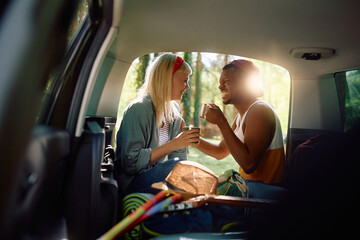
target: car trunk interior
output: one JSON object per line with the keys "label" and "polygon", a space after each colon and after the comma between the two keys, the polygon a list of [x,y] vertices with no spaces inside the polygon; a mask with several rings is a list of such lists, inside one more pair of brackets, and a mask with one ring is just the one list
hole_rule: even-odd
{"label": "car trunk interior", "polygon": [[[274,223],[263,229],[259,236],[295,236],[299,230],[305,229],[299,236],[308,236],[312,230],[328,235],[324,227],[317,229],[318,225],[327,224],[329,231],[337,226],[339,219],[332,221],[331,214],[340,215],[344,220],[336,233],[340,233],[354,224],[346,214],[354,210],[350,217],[355,217],[359,209],[354,207],[357,200],[353,195],[358,179],[355,171],[359,165],[354,160],[359,141],[353,135],[344,133],[344,123],[339,102],[339,92],[335,73],[359,68],[360,44],[360,1],[331,1],[327,0],[311,1],[248,1],[190,0],[176,1],[160,0],[156,1],[140,0],[136,1],[104,0],[95,30],[86,46],[77,51],[85,51],[77,61],[68,61],[77,67],[63,76],[64,83],[67,78],[69,90],[60,91],[59,101],[51,108],[53,112],[43,123],[33,128],[32,133],[18,178],[16,193],[18,206],[11,233],[16,232],[16,226],[32,223],[28,228],[21,228],[20,238],[35,239],[50,239],[49,234],[40,235],[45,227],[56,237],[69,237],[73,239],[95,239],[120,220],[120,200],[117,190],[118,186],[113,174],[113,138],[119,103],[126,75],[133,61],[144,54],[156,52],[209,52],[230,54],[257,59],[278,65],[288,70],[291,77],[291,93],[288,135],[286,149],[288,169],[286,182],[282,185],[290,190],[289,204],[285,204],[284,209]],[[290,50],[303,47],[328,48],[335,50],[334,56],[317,60],[307,60],[292,57]],[[314,137],[311,148],[298,148],[301,144]],[[353,234],[354,229],[342,234]]]}
{"label": "car trunk interior", "polygon": [[[334,73],[359,67],[359,59],[360,47],[358,43],[360,39],[359,20],[354,7],[359,2],[322,1],[303,3],[295,3],[286,1],[268,2],[260,2],[218,1],[183,1],[181,6],[159,0],[156,4],[146,1],[125,1],[122,7],[121,18],[117,26],[119,30],[108,51],[101,66],[96,80],[103,88],[94,88],[87,111],[88,115],[117,117],[117,103],[126,74],[134,59],[147,53],[187,51],[224,53],[249,57],[277,64],[287,69],[291,76],[291,97],[287,148],[288,170],[288,178],[287,187],[294,185],[298,188],[292,197],[297,198],[305,193],[319,197],[310,201],[301,197],[302,201],[294,201],[303,210],[307,208],[312,209],[302,215],[294,212],[303,222],[313,210],[323,217],[314,218],[321,221],[329,208],[327,204],[319,208],[325,196],[329,193],[328,189],[321,191],[331,178],[329,174],[337,170],[333,163],[341,152],[346,159],[354,156],[344,153],[341,143],[349,141],[343,132],[343,122],[341,118],[337,87]],[[335,50],[334,56],[317,60],[307,60],[292,57],[290,53],[292,49],[301,47],[327,47]],[[317,135],[326,136],[317,143],[323,148],[314,149],[312,153],[296,151],[298,145]],[[303,225],[311,229],[316,225],[315,220]],[[337,165],[338,169],[344,169],[345,160],[342,164]],[[170,8],[176,9],[176,14],[165,10]],[[326,146],[333,146],[333,151],[327,151]],[[303,188],[312,184],[313,186],[306,189]],[[340,187],[337,183],[332,187]],[[295,168],[294,173],[289,172]]]}

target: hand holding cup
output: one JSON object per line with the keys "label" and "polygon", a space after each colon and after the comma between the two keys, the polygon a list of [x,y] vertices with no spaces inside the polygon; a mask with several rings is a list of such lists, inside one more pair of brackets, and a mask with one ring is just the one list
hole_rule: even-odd
{"label": "hand holding cup", "polygon": [[225,119],[225,117],[222,112],[220,108],[216,105],[212,103],[207,103],[209,104],[203,104],[204,106],[204,111],[202,108],[201,111],[203,111],[203,117],[209,122],[214,124],[218,124],[221,120]]}
{"label": "hand holding cup", "polygon": [[191,134],[192,135],[191,138],[192,143],[198,144],[200,140],[200,129],[199,127],[189,126],[184,126],[182,130],[188,134]]}

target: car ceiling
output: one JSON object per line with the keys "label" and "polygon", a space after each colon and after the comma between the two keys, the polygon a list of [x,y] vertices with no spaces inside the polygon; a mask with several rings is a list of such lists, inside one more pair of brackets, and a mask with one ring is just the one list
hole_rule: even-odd
{"label": "car ceiling", "polygon": [[[314,79],[324,74],[356,67],[360,65],[359,57],[360,53],[360,1],[320,0],[291,1],[287,0],[262,1],[244,0],[186,0],[180,1],[158,0],[124,0],[122,8],[122,13],[118,26],[119,32],[108,53],[108,57],[130,63],[137,57],[151,52],[178,51],[210,52],[225,53],[253,58],[277,64],[289,70],[293,79]],[[325,47],[335,49],[336,53],[334,57],[317,61],[310,61],[292,58],[290,53],[291,49],[300,47]]]}

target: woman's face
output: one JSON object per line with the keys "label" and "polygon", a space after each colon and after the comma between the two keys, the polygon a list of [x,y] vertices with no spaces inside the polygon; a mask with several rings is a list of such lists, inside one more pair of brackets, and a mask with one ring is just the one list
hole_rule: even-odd
{"label": "woman's face", "polygon": [[189,75],[185,73],[178,71],[173,74],[172,83],[172,87],[171,100],[181,100],[182,96],[186,90],[190,88],[190,87],[188,84],[189,79]]}

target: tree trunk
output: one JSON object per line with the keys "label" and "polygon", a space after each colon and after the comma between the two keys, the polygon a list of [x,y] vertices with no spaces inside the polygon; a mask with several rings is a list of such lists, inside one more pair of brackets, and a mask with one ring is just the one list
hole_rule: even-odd
{"label": "tree trunk", "polygon": [[197,127],[199,127],[199,115],[201,104],[201,73],[202,69],[201,56],[200,52],[198,52],[197,57],[196,63],[195,80],[195,95],[194,110],[193,117],[194,125]]}
{"label": "tree trunk", "polygon": [[[190,75],[189,83],[190,89],[189,89],[184,93],[182,98],[181,101],[183,105],[183,111],[182,113],[184,121],[187,126],[190,125],[191,115],[191,95],[192,91],[191,88],[192,82],[192,78]],[[184,59],[191,67],[193,70],[192,63],[192,53],[190,52],[185,52],[184,55]]]}
{"label": "tree trunk", "polygon": [[150,55],[148,54],[145,55],[139,58],[139,62],[137,74],[137,82],[136,80],[137,89],[141,87],[143,85],[145,77],[146,71],[146,69],[149,63],[150,57]]}

